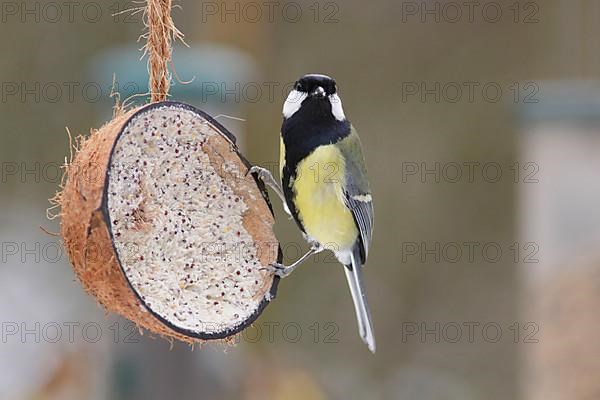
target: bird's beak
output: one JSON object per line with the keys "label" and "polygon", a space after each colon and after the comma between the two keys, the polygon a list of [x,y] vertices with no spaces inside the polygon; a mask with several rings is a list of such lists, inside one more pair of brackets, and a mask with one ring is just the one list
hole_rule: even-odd
{"label": "bird's beak", "polygon": [[314,96],[325,97],[325,91],[322,87],[318,86],[311,92],[311,96]]}

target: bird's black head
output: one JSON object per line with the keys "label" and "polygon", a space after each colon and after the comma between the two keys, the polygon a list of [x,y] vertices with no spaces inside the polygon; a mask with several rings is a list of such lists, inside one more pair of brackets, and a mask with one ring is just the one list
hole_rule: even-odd
{"label": "bird's black head", "polygon": [[310,96],[326,97],[337,93],[337,88],[335,80],[326,75],[316,74],[306,74],[295,82],[294,89],[299,92],[308,94]]}
{"label": "bird's black head", "polygon": [[288,119],[295,115],[300,111],[305,121],[332,119],[339,121],[345,121],[345,116],[342,107],[341,101],[337,93],[337,86],[335,80],[328,76],[320,74],[306,74],[296,81],[284,104],[283,111],[284,118]]}

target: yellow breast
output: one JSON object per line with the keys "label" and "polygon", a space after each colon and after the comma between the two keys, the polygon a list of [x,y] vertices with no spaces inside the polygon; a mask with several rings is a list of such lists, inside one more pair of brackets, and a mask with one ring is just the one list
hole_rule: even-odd
{"label": "yellow breast", "polygon": [[333,250],[342,250],[351,248],[357,238],[358,232],[354,219],[350,211],[345,205],[343,192],[345,164],[342,154],[335,145],[325,145],[317,148],[297,166],[297,175],[295,181],[290,183],[294,189],[295,194],[294,203],[303,226],[307,234],[326,248]]}

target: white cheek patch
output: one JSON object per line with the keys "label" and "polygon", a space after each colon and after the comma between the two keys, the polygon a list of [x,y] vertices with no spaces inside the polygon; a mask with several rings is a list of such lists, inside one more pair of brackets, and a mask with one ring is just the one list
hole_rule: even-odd
{"label": "white cheek patch", "polygon": [[340,121],[344,121],[346,118],[343,110],[342,103],[340,98],[337,94],[333,94],[329,96],[329,100],[331,104],[332,108],[332,113],[336,119],[336,120]]}
{"label": "white cheek patch", "polygon": [[296,90],[292,90],[289,94],[284,104],[283,109],[283,115],[285,118],[289,118],[293,115],[299,110],[301,106],[303,101],[307,98],[308,94],[306,93],[300,92]]}

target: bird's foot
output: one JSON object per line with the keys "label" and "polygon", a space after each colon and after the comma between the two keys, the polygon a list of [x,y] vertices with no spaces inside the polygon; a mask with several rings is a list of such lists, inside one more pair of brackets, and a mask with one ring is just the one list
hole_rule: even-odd
{"label": "bird's foot", "polygon": [[263,269],[275,274],[277,276],[281,278],[284,278],[288,276],[292,273],[296,266],[297,265],[286,266],[282,264],[278,263],[273,263],[263,268]]}
{"label": "bird's foot", "polygon": [[275,263],[271,264],[267,267],[263,268],[273,273],[281,278],[284,278],[288,276],[301,264],[310,256],[320,252],[324,249],[322,247],[313,245],[309,251],[292,264],[288,266],[279,263]]}
{"label": "bird's foot", "polygon": [[256,174],[258,178],[263,179],[268,176],[271,175],[270,171],[265,168],[256,165],[251,167],[248,169],[247,174]]}
{"label": "bird's foot", "polygon": [[258,179],[262,180],[265,184],[273,189],[280,198],[285,205],[285,201],[286,202],[280,185],[275,179],[272,174],[268,169],[258,166],[252,166],[247,173],[255,174]]}

